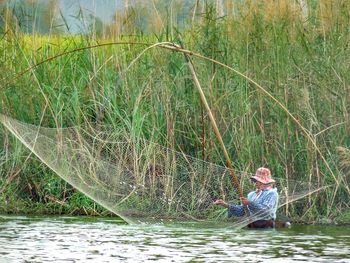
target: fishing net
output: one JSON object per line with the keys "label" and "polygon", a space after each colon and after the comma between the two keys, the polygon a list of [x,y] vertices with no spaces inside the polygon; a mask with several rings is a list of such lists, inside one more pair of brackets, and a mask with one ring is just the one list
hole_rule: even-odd
{"label": "fishing net", "polygon": [[[95,126],[90,123],[75,127],[67,128],[45,128],[23,123],[11,118],[1,115],[0,119],[4,126],[44,163],[67,182],[102,206],[121,217],[128,222],[146,222],[153,217],[157,220],[175,218],[179,219],[214,220],[226,218],[226,210],[213,204],[214,199],[221,198],[239,204],[239,198],[237,191],[233,188],[229,171],[226,167],[203,161],[162,146],[158,144],[137,138],[132,138],[127,132],[103,126]],[[303,184],[276,178],[280,196],[279,204],[282,206],[321,189],[309,183]],[[239,172],[240,183],[244,193],[251,191],[253,186],[249,179],[251,174]],[[235,224],[239,227],[245,226],[250,222],[258,219],[262,214],[257,213],[253,216],[240,218]]]}

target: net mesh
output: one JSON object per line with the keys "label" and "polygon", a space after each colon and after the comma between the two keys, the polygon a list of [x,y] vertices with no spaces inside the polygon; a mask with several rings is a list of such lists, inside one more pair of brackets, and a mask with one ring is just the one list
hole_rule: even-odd
{"label": "net mesh", "polygon": [[[1,114],[0,119],[4,126],[44,163],[67,182],[102,206],[121,217],[128,222],[146,222],[150,219],[182,219],[186,218],[200,220],[223,220],[226,216],[225,209],[212,204],[215,199],[220,198],[238,203],[239,197],[232,185],[230,174],[228,168],[194,158],[182,152],[178,152],[155,143],[137,138],[133,138],[125,132],[102,126],[94,126],[88,123],[84,125],[68,128],[44,128],[20,122]],[[295,182],[276,178],[276,183],[280,193],[279,207],[285,205],[321,189],[315,185]],[[253,189],[249,179],[251,174],[240,172],[239,176],[241,186],[244,194]],[[262,214],[257,213],[235,221],[234,226],[243,227],[253,220],[258,220]]]}

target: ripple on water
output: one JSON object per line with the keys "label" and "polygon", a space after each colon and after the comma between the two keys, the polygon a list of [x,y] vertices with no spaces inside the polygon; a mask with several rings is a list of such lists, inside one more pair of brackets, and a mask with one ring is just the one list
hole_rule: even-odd
{"label": "ripple on water", "polygon": [[295,229],[279,231],[273,231],[235,230],[229,227],[217,225],[205,226],[193,223],[175,224],[125,225],[117,224],[109,219],[97,218],[93,220],[85,220],[81,218],[36,218],[32,221],[30,217],[9,217],[2,221],[0,232],[0,262],[74,262],[78,261],[89,262],[142,262],[146,261],[167,262],[184,262],[189,261],[222,262],[226,261],[253,262],[299,262],[303,261],[320,262],[349,262],[350,246],[349,235],[345,234],[349,230],[340,231],[338,227],[324,231],[317,227],[299,227]]}

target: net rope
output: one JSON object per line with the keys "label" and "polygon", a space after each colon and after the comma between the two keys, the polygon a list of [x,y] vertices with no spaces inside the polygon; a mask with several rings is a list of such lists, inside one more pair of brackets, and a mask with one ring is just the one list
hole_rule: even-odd
{"label": "net rope", "polygon": [[[128,132],[105,126],[95,126],[90,123],[68,128],[46,128],[24,123],[0,114],[0,120],[5,127],[44,163],[58,175],[74,187],[107,209],[130,223],[145,222],[150,219],[164,220],[169,219],[193,219],[206,221],[223,220],[227,215],[224,209],[213,204],[214,199],[221,198],[239,204],[239,196],[237,191],[233,188],[228,168],[198,159],[152,142],[139,138],[133,138]],[[297,182],[290,180],[280,179],[275,176],[277,188],[280,196],[279,207],[283,206],[318,191],[322,188],[310,183]],[[253,186],[249,179],[252,174],[244,172],[238,172],[241,186],[244,193],[251,191]],[[262,216],[258,213],[253,216],[240,218],[233,223],[234,227],[240,228]]]}

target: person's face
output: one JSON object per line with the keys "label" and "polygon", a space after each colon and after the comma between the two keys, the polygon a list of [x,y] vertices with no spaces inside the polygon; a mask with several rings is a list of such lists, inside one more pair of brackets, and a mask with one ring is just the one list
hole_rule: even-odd
{"label": "person's face", "polygon": [[264,184],[260,183],[262,182],[256,181],[255,180],[256,189],[260,190],[261,189],[263,188]]}

